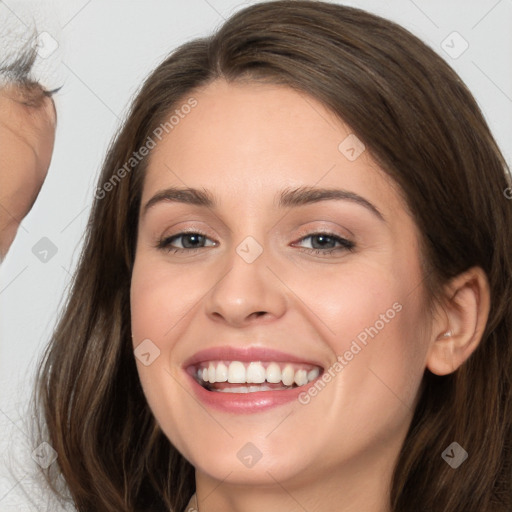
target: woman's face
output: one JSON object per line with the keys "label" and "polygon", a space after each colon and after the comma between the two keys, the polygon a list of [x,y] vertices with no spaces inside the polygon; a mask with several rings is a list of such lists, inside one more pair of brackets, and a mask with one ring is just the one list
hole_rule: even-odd
{"label": "woman's face", "polygon": [[194,108],[181,108],[168,134],[152,150],[144,184],[131,289],[132,332],[138,370],[147,400],[163,432],[200,473],[215,480],[252,483],[301,482],[338,476],[345,472],[389,474],[408,429],[425,366],[431,326],[425,307],[417,228],[393,185],[343,123],[315,99],[283,86],[256,84],[231,84],[218,80],[194,94]]}

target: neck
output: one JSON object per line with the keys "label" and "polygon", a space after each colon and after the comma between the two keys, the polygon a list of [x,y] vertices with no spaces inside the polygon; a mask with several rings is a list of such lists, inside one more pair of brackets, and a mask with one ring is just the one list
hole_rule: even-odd
{"label": "neck", "polygon": [[[235,470],[225,479],[220,481],[196,469],[196,483],[199,512],[211,512],[221,510],[225,512],[260,512],[264,510],[271,512],[280,512],[284,510],[292,512],[323,512],[327,510],[335,510],[339,512],[390,512],[389,499],[389,492],[395,459],[387,454],[387,458],[383,456],[380,463],[376,463],[373,453],[371,460],[352,461],[336,471],[331,467],[319,472],[317,468],[307,475],[280,481],[271,474],[276,471],[270,468],[266,471],[261,471],[261,480],[251,486],[237,481]],[[193,498],[190,503],[195,507],[195,502]]]}

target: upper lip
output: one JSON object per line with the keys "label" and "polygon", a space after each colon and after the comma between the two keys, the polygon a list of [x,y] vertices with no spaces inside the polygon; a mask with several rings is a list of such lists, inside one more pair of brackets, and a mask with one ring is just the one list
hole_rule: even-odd
{"label": "upper lip", "polygon": [[186,360],[183,365],[185,368],[202,362],[211,361],[232,361],[249,362],[253,361],[270,362],[279,362],[306,363],[323,368],[322,364],[317,361],[312,360],[296,355],[291,354],[265,347],[237,347],[225,345],[201,350]]}

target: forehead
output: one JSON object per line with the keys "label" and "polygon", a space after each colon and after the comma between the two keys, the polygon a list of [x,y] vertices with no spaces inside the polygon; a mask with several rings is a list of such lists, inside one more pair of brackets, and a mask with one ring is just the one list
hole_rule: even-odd
{"label": "forehead", "polygon": [[229,83],[223,80],[218,80],[205,87],[197,90],[175,107],[178,111],[192,96],[197,103],[193,109],[183,109],[180,116],[175,116],[173,127],[162,139],[151,153],[143,193],[143,201],[160,189],[167,186],[206,188],[220,198],[246,197],[273,200],[277,190],[292,186],[344,187],[357,193],[364,192],[377,202],[384,203],[388,209],[403,209],[403,204],[390,179],[376,164],[347,125],[315,98],[286,86],[258,83]]}

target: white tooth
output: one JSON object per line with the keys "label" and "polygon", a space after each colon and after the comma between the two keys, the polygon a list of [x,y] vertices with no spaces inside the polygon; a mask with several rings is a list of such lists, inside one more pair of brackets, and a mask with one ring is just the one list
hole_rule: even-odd
{"label": "white tooth", "polygon": [[248,393],[266,391],[274,391],[274,389],[266,385],[259,386],[255,386],[233,387],[221,389],[217,389],[213,392],[234,393]]}
{"label": "white tooth", "polygon": [[281,371],[279,365],[276,363],[270,363],[267,368],[266,371],[266,378],[267,382],[272,383],[277,383],[281,382]]}
{"label": "white tooth", "polygon": [[312,369],[314,370],[309,371],[307,375],[308,381],[309,382],[313,381],[314,380],[318,377],[319,373],[319,369],[317,368]]}
{"label": "white tooth", "polygon": [[216,371],[216,382],[227,382],[228,378],[228,370],[227,366],[223,363],[222,362],[218,364]]}
{"label": "white tooth", "polygon": [[293,367],[290,365],[286,365],[282,372],[282,374],[281,379],[284,385],[288,386],[292,385],[294,381],[294,377],[295,373]]}
{"label": "white tooth", "polygon": [[297,386],[301,386],[307,384],[308,380],[307,371],[302,369],[301,370],[296,371],[294,380],[297,385]]}
{"label": "white tooth", "polygon": [[216,371],[215,366],[213,362],[211,362],[209,363],[208,372],[208,379],[210,383],[215,383],[216,381]]}
{"label": "white tooth", "polygon": [[246,383],[246,372],[245,367],[243,363],[238,361],[234,361],[230,363],[228,373],[228,383]]}
{"label": "white tooth", "polygon": [[248,389],[245,387],[230,387],[232,388],[228,388],[216,390],[216,391],[220,392],[229,393],[248,393]]}
{"label": "white tooth", "polygon": [[260,362],[251,362],[248,366],[246,376],[246,383],[261,383],[265,382],[266,376],[266,370]]}
{"label": "white tooth", "polygon": [[202,374],[202,379],[204,382],[208,382],[208,369],[204,368],[203,367]]}

